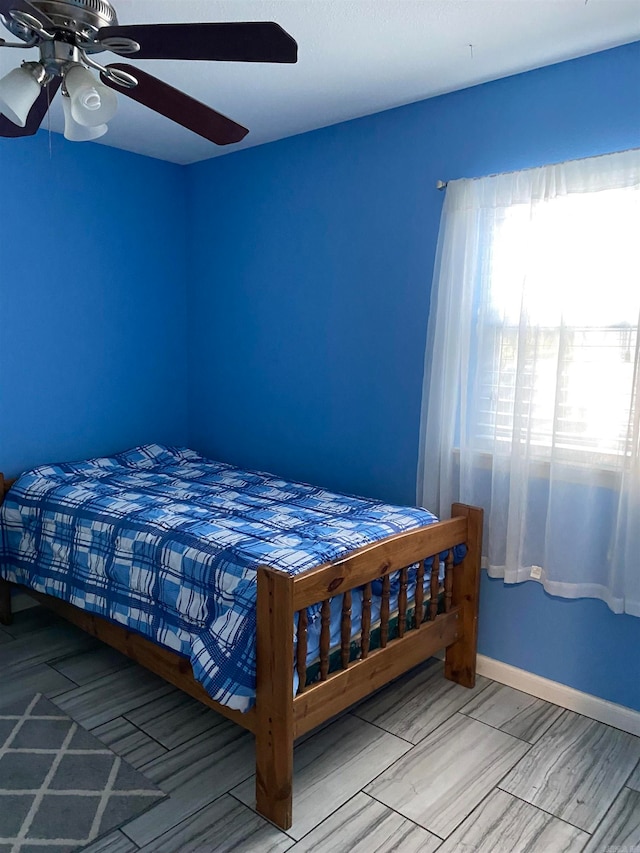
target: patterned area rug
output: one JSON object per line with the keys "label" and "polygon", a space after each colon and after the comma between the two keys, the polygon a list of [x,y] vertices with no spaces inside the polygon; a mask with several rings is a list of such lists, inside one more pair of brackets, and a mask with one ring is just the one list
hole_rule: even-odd
{"label": "patterned area rug", "polygon": [[0,853],[70,853],[83,847],[101,835],[133,818],[165,796],[158,788],[50,702],[38,694],[31,699],[0,707]]}

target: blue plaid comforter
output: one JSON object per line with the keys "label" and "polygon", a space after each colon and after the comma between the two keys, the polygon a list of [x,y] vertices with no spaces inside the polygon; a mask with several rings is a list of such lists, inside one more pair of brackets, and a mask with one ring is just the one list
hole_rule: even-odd
{"label": "blue plaid comforter", "polygon": [[39,467],[23,475],[10,491],[0,510],[0,575],[118,622],[189,658],[195,676],[214,699],[235,709],[247,710],[255,698],[256,568],[261,563],[295,575],[341,556],[376,540],[433,522],[436,518],[425,509],[397,507],[371,500],[331,493],[321,488],[283,480],[269,474],[244,470],[204,458],[192,450],[147,445],[107,458]]}

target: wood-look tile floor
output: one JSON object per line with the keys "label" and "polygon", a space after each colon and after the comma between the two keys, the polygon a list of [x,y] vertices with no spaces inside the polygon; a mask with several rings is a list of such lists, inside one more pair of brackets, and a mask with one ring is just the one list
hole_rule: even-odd
{"label": "wood-look tile floor", "polygon": [[40,691],[171,795],[152,809],[85,849],[89,853],[285,853],[473,853],[600,853],[625,850],[640,853],[640,739],[481,677],[471,691],[445,680],[440,662],[429,662],[302,741],[295,747],[294,824],[286,834],[266,821],[253,810],[254,745],[249,734],[40,607],[16,614],[13,626],[0,629],[0,703]]}

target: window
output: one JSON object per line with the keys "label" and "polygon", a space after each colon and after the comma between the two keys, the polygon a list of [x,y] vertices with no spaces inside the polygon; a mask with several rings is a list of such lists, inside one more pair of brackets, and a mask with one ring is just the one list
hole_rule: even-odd
{"label": "window", "polygon": [[494,229],[491,248],[486,313],[487,324],[480,349],[476,436],[478,448],[510,451],[512,442],[527,442],[539,458],[548,458],[551,449],[577,464],[611,464],[613,457],[630,455],[638,434],[638,293],[640,289],[638,227],[640,195],[626,188],[558,197],[532,209],[528,204],[510,206]]}
{"label": "window", "polygon": [[616,611],[640,615],[640,273],[640,151],[634,150],[485,178],[449,182],[442,216],[428,327],[417,500],[443,515],[457,499],[485,508],[483,559],[490,574],[511,583],[538,578],[549,593],[570,597],[598,597]]}

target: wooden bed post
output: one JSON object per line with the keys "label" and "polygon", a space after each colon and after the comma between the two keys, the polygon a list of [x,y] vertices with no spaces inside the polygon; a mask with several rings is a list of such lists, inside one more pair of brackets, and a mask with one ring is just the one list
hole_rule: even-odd
{"label": "wooden bed post", "polygon": [[[9,625],[12,623],[11,595],[11,584],[7,581],[0,578],[0,624]],[[0,505],[4,501],[4,497],[11,483],[6,481],[3,474],[0,471]]]}
{"label": "wooden bed post", "polygon": [[293,603],[293,578],[283,572],[259,566],[257,580],[257,636],[256,729],[256,803],[258,812],[284,830],[292,825],[293,746],[294,734],[293,695],[294,620]]}
{"label": "wooden bed post", "polygon": [[8,626],[12,624],[11,591],[11,586],[10,582],[0,578],[0,624]]}
{"label": "wooden bed post", "polygon": [[460,624],[462,635],[458,641],[446,649],[445,658],[445,677],[468,688],[475,687],[477,646],[477,628],[482,540],[483,511],[479,508],[456,503],[452,507],[452,517],[466,516],[468,524],[467,554],[461,565],[455,567],[453,575],[452,605],[461,607]]}

